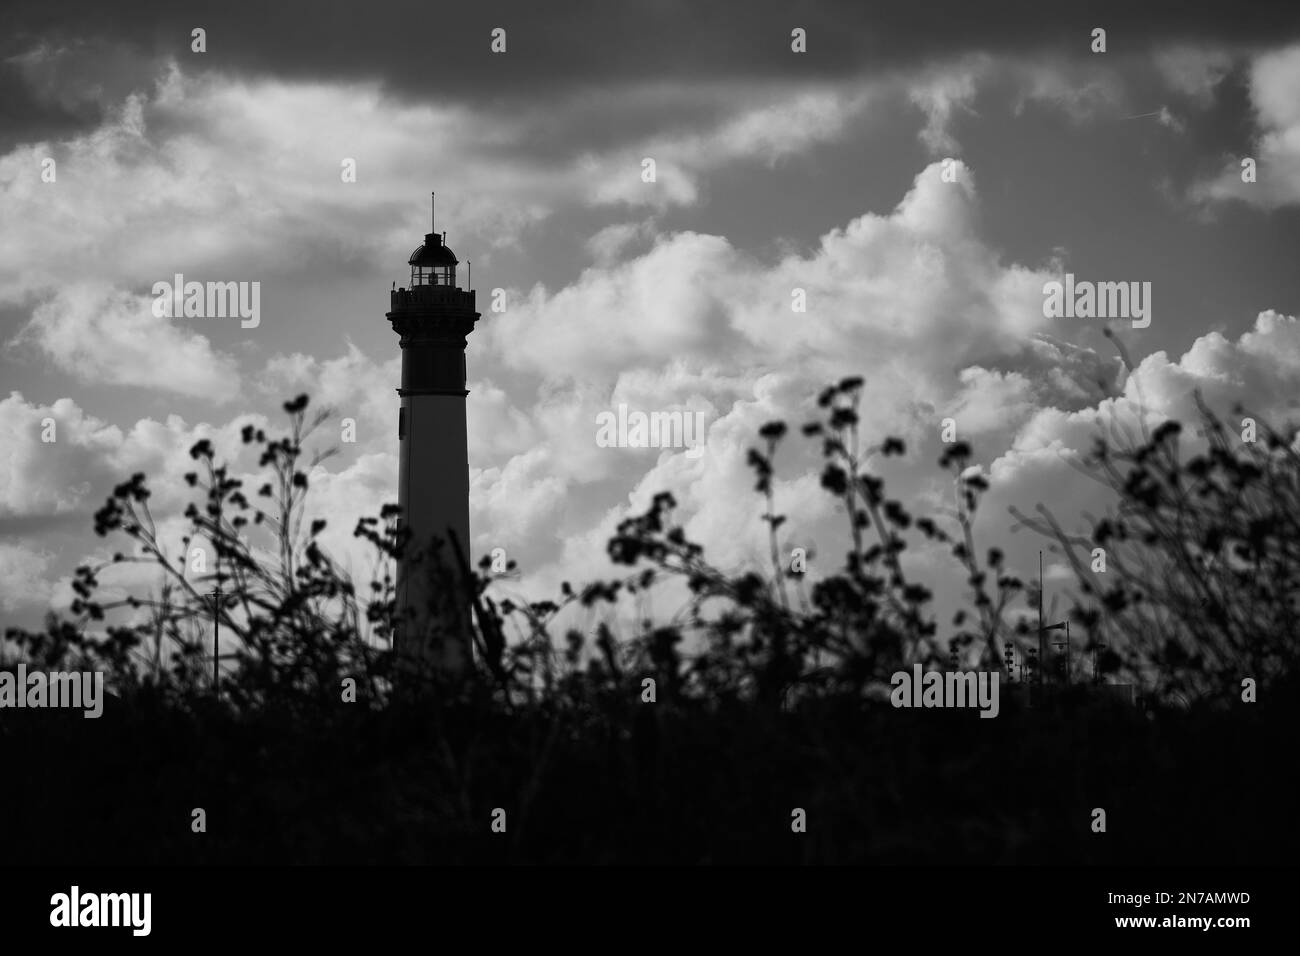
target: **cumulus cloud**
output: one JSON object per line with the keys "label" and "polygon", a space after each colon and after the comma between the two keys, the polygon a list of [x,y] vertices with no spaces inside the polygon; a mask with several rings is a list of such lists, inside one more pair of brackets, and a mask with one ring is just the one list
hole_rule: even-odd
{"label": "cumulus cloud", "polygon": [[[1249,94],[1255,117],[1256,135],[1254,142],[1243,149],[1243,155],[1230,158],[1217,176],[1194,185],[1190,194],[1198,201],[1238,200],[1265,210],[1300,203],[1300,44],[1253,57],[1249,71]],[[1255,182],[1244,182],[1241,161],[1247,156],[1256,160]]]}
{"label": "cumulus cloud", "polygon": [[[182,553],[181,538],[189,524],[182,513],[197,493],[181,477],[197,467],[188,450],[201,438],[212,442],[219,460],[230,464],[232,477],[242,480],[251,495],[266,478],[240,435],[246,423],[266,430],[274,437],[282,431],[284,422],[244,413],[220,424],[190,423],[174,414],[161,421],[141,418],[126,431],[93,417],[68,398],[46,406],[33,404],[16,392],[0,402],[0,437],[6,450],[6,467],[0,470],[0,534],[16,527],[33,540],[0,557],[0,593],[15,592],[32,574],[40,574],[42,588],[21,587],[31,596],[24,603],[48,600],[65,605],[72,599],[66,585],[71,566],[92,558],[105,559],[117,549],[130,550],[124,537],[105,544],[91,534],[91,516],[117,484],[138,471],[145,474],[152,493],[148,505],[158,527],[158,538],[173,557]],[[349,464],[331,469],[322,464],[309,469],[311,488],[306,518],[327,517],[329,524],[321,542],[348,568],[367,576],[374,567],[372,550],[351,535],[358,517],[378,514],[383,504],[396,499],[397,466],[395,453],[358,454]],[[146,590],[157,585],[158,572],[129,563],[104,572],[103,583],[122,595],[132,586]],[[39,545],[59,515],[79,519],[75,527],[59,522],[61,548],[58,554]],[[331,445],[332,435],[314,437],[304,458]]]}
{"label": "cumulus cloud", "polygon": [[19,544],[0,542],[0,599],[0,610],[11,612],[23,605],[42,607],[50,598],[52,587],[50,572],[56,556],[51,552],[35,547]]}
{"label": "cumulus cloud", "polygon": [[[313,287],[340,275],[368,275],[404,258],[413,236],[428,228],[413,197],[425,195],[430,168],[439,171],[440,214],[465,225],[460,239],[495,251],[511,245],[560,205],[692,203],[702,176],[735,162],[775,163],[835,138],[861,110],[866,95],[850,88],[808,87],[771,98],[751,90],[734,105],[717,89],[667,91],[668,99],[708,106],[708,116],[679,128],[567,153],[547,149],[545,126],[506,111],[494,116],[449,103],[414,103],[388,95],[379,82],[325,83],[185,72],[171,59],[137,64],[116,83],[90,90],[85,70],[65,69],[70,53],[41,47],[16,60],[44,102],[93,100],[105,111],[101,123],[61,141],[25,143],[0,158],[0,305],[31,311],[22,340],[84,383],[132,386],[221,402],[242,392],[235,354],[249,342],[242,330],[155,318],[144,291],[178,273],[203,281],[262,281],[269,324],[256,335],[287,338],[287,324],[315,306]],[[609,263],[647,229],[644,224],[631,233],[603,232],[590,247],[601,263]],[[590,95],[553,104],[563,123],[589,119]],[[659,184],[641,183],[641,158],[658,157]],[[87,59],[112,65],[118,52],[93,45],[79,52]],[[356,161],[357,183],[340,184],[343,161]],[[610,91],[595,106],[608,112],[619,104]],[[55,162],[55,181],[41,180],[45,160]]]}
{"label": "cumulus cloud", "polygon": [[[618,204],[659,208],[696,203],[702,175],[739,161],[772,164],[838,137],[871,100],[867,91],[843,87],[811,90],[781,95],[777,101],[744,106],[734,115],[704,131],[681,134],[660,134],[604,155],[587,153],[578,160],[582,175],[593,183],[588,198],[597,205]],[[655,161],[655,181],[646,183],[643,173],[646,158]]]}
{"label": "cumulus cloud", "polygon": [[[665,487],[678,493],[691,528],[724,561],[750,562],[766,552],[745,454],[763,422],[780,417],[797,424],[811,413],[811,393],[824,381],[859,372],[868,375],[870,428],[910,420],[918,430],[937,423],[937,410],[973,388],[980,373],[955,374],[971,364],[1013,375],[998,363],[1033,362],[1027,343],[1045,329],[1041,308],[1042,274],[1001,260],[978,236],[977,194],[971,169],[959,164],[957,182],[944,182],[937,164],[923,170],[893,212],[864,214],[825,234],[812,249],[762,263],[722,237],[683,231],[666,236],[634,259],[594,266],[554,294],[540,287],[475,334],[479,361],[514,371],[509,378],[472,381],[468,410],[472,465],[471,510],[476,551],[503,546],[541,581],[605,569],[603,539],[590,557],[566,565],[581,544],[611,530],[619,515]],[[319,511],[331,518],[329,546],[348,556],[350,525],[394,496],[396,469],[392,433],[399,358],[376,362],[351,344],[343,355],[327,360],[300,352],[272,356],[257,377],[258,389],[277,400],[300,388],[358,422],[358,446],[338,465],[323,464],[311,477]],[[51,509],[62,496],[82,508],[131,471],[177,476],[192,466],[185,453],[196,438],[212,436],[224,453],[237,457],[240,416],[213,427],[142,419],[126,433],[110,431],[80,469],[84,490],[31,446],[40,411],[16,399],[13,407],[26,437],[32,473],[19,479]],[[595,440],[597,415],[622,403],[644,411],[693,410],[705,415],[707,441],[701,458],[687,458],[684,449],[599,448]],[[786,508],[812,545],[835,508],[817,487],[815,455],[792,446],[778,486]],[[792,311],[791,289],[808,291],[808,312]],[[183,494],[159,494],[159,509],[181,509]]]}
{"label": "cumulus cloud", "polygon": [[[1016,431],[1007,450],[996,455],[989,468],[991,489],[981,516],[981,531],[996,535],[1006,524],[1007,508],[1013,505],[1030,514],[1040,502],[1048,504],[1069,531],[1085,531],[1089,526],[1085,516],[1100,514],[1115,501],[1108,490],[1075,468],[1100,436],[1124,443],[1138,439],[1143,421],[1149,428],[1171,418],[1185,424],[1181,440],[1189,449],[1204,443],[1196,434],[1198,421],[1194,396],[1198,391],[1213,410],[1230,418],[1236,404],[1280,428],[1300,413],[1300,320],[1270,310],[1258,314],[1253,328],[1232,341],[1215,331],[1199,337],[1176,361],[1160,350],[1142,359],[1114,395],[1089,406],[1068,410],[1051,406],[1036,408]],[[1027,568],[1034,549],[1046,546],[1040,538],[1012,537],[1008,551]]]}
{"label": "cumulus cloud", "polygon": [[[841,138],[885,88],[923,110],[922,144],[935,151],[957,150],[953,128],[991,79],[1011,80],[1015,105],[1045,104],[1081,121],[1122,106],[1127,95],[1117,73],[1016,61],[995,71],[981,58],[872,83],[806,84],[723,99],[723,88],[654,90],[653,101],[684,105],[681,121],[615,131],[568,150],[539,135],[545,124],[573,130],[617,112],[621,91],[559,100],[545,120],[394,98],[378,83],[291,82],[166,70],[155,86],[132,93],[95,130],[64,142],[29,144],[0,159],[0,304],[33,312],[20,339],[79,381],[144,387],[216,402],[240,397],[269,409],[299,390],[357,422],[357,445],[312,470],[312,513],[329,517],[326,546],[359,576],[371,570],[351,526],[396,496],[397,349],[379,360],[349,339],[340,354],[304,335],[269,358],[209,327],[153,320],[140,289],[177,271],[212,279],[283,275],[301,296],[336,271],[360,275],[403,256],[428,225],[411,203],[437,170],[440,214],[473,224],[474,241],[500,251],[561,209],[631,220],[573,230],[592,262],[571,278],[507,289],[508,311],[480,324],[471,341],[468,416],[473,546],[478,555],[500,546],[520,562],[533,597],[610,572],[603,546],[620,518],[665,489],[677,495],[688,530],[720,564],[739,568],[767,562],[766,530],[744,455],[767,420],[807,421],[817,387],[848,374],[864,374],[864,432],[904,434],[913,453],[891,473],[891,487],[917,501],[944,502],[951,489],[933,475],[940,418],[948,416],[983,449],[997,507],[981,512],[1001,536],[1007,502],[1061,495],[1063,458],[1087,446],[1120,375],[1116,361],[1064,340],[1070,333],[1042,316],[1042,284],[1059,270],[1008,260],[984,235],[975,172],[960,162],[950,183],[937,163],[920,170],[893,208],[849,209],[813,240],[764,256],[706,225],[674,226],[668,214],[704,204],[718,175],[749,166],[775,166]],[[191,443],[208,436],[250,477],[253,463],[240,457],[239,426],[266,416],[229,414],[211,425],[175,416],[124,416],[119,429],[68,400],[40,406],[15,395],[0,403],[0,432],[14,453],[0,474],[0,521],[89,513],[113,484],[137,469],[162,479],[153,502],[177,530]],[[1128,383],[1170,410],[1192,385],[1242,390],[1277,409],[1294,393],[1294,321],[1267,312],[1246,337],[1203,336],[1177,363],[1157,352]],[[776,492],[789,543],[809,547],[831,566],[845,547],[837,503],[818,486],[816,452],[794,430],[780,451]],[[595,416],[623,404],[646,411],[691,410],[705,414],[707,442],[699,458],[672,448],[600,448]],[[1192,98],[1213,85],[1218,59],[1168,61],[1169,87]],[[1285,68],[1259,67],[1257,109],[1273,123],[1294,123],[1275,90]],[[58,186],[32,175],[46,153],[60,160]],[[339,158],[358,159],[356,189],[337,184]],[[59,446],[38,445],[43,417],[59,420]],[[641,182],[641,158],[657,159],[658,183]],[[65,553],[53,564],[33,563],[47,579],[71,563]],[[656,219],[639,222],[622,207],[656,210]],[[78,263],[79,284],[66,284],[67,262]],[[796,289],[806,295],[807,311],[792,310]],[[286,117],[303,135],[284,138]]]}
{"label": "cumulus cloud", "polygon": [[[17,301],[33,291],[61,285],[72,262],[79,277],[119,281],[131,275],[141,287],[179,271],[220,270],[224,279],[298,265],[306,255],[322,266],[352,265],[357,255],[385,263],[409,249],[409,237],[422,231],[424,211],[412,207],[411,197],[424,195],[430,164],[448,171],[447,213],[474,224],[485,238],[502,240],[538,217],[572,177],[569,171],[499,157],[503,129],[457,107],[407,104],[387,98],[377,84],[282,83],[275,80],[186,75],[175,63],[162,63],[152,88],[132,93],[112,109],[99,127],[65,141],[27,144],[0,158],[0,262],[0,299]],[[339,184],[343,159],[357,160],[358,189],[321,190],[322,179]],[[41,160],[54,158],[59,177],[53,184],[40,181]],[[290,122],[296,135],[283,136]]]}
{"label": "cumulus cloud", "polygon": [[[663,236],[648,253],[609,268],[586,270],[576,282],[554,293],[538,286],[485,329],[488,348],[509,367],[555,377],[598,378],[629,366],[661,364],[685,355],[694,363],[754,368],[799,359],[812,361],[817,372],[829,375],[866,363],[896,384],[914,379],[918,367],[937,378],[976,355],[1019,352],[1033,333],[1047,328],[1041,307],[1042,272],[1002,262],[976,235],[977,203],[973,172],[956,163],[957,182],[945,182],[937,162],[920,173],[908,193],[890,215],[865,214],[825,235],[809,254],[790,253],[774,263],[758,262],[721,237],[684,232]],[[807,312],[792,310],[794,290],[806,292]]]}
{"label": "cumulus cloud", "polygon": [[0,470],[0,520],[74,514],[89,517],[116,485],[138,471],[150,477],[154,493],[149,502],[161,516],[183,507],[191,492],[180,477],[195,467],[188,450],[201,438],[211,441],[218,455],[238,465],[251,459],[239,434],[245,424],[268,428],[266,417],[244,413],[221,424],[190,423],[175,413],[161,420],[145,417],[124,429],[90,414],[72,399],[64,398],[50,404],[31,403],[16,391],[0,402],[0,434],[5,450],[5,468]]}
{"label": "cumulus cloud", "polygon": [[207,336],[184,326],[188,323],[216,323],[238,319],[201,319],[159,318],[152,313],[153,296],[133,294],[101,285],[75,282],[61,287],[33,310],[32,317],[12,344],[33,344],[60,369],[86,384],[128,385],[186,395],[221,404],[241,394],[240,373],[235,358],[215,350]]}
{"label": "cumulus cloud", "polygon": [[[586,269],[575,283],[554,292],[538,286],[482,331],[477,347],[516,372],[512,386],[527,394],[529,379],[540,380],[543,401],[533,417],[536,433],[550,453],[543,473],[566,484],[546,485],[535,507],[550,509],[545,523],[512,513],[503,521],[476,503],[475,529],[484,521],[501,529],[490,544],[524,556],[528,583],[544,591],[560,581],[606,576],[605,541],[623,515],[647,508],[653,493],[670,490],[677,499],[688,533],[705,545],[708,555],[726,567],[767,564],[766,530],[746,459],[759,427],[776,418],[795,426],[779,454],[777,508],[790,517],[784,532],[797,544],[825,556],[822,568],[836,564],[844,544],[837,503],[819,486],[817,449],[797,436],[797,426],[815,415],[812,398],[819,386],[853,373],[867,377],[862,407],[865,432],[875,439],[900,431],[915,441],[916,458],[893,476],[913,495],[944,495],[942,478],[934,477],[940,417],[955,412],[970,434],[1000,435],[1005,440],[1045,402],[1074,409],[1095,401],[1116,378],[1115,363],[1048,334],[1057,331],[1043,316],[1041,291],[1046,272],[1004,261],[979,236],[979,199],[972,170],[958,163],[955,183],[934,163],[916,176],[911,188],[891,213],[865,214],[829,231],[807,252],[793,251],[764,263],[734,247],[725,238],[688,232],[663,235],[651,250],[622,262]],[[636,409],[696,408],[706,412],[708,442],[697,460],[674,449],[595,449],[593,416],[622,402]],[[476,472],[474,501],[490,501],[503,520],[504,497],[490,483],[509,488],[509,466]],[[809,310],[792,310],[791,289],[804,288]],[[521,460],[529,465],[542,458],[531,451]]]}
{"label": "cumulus cloud", "polygon": [[343,419],[351,419],[355,424],[353,440],[359,449],[388,448],[395,434],[399,402],[395,389],[401,378],[401,354],[377,362],[349,340],[343,354],[334,358],[321,358],[301,352],[275,355],[268,359],[258,379],[258,388],[264,396],[278,403],[301,393],[309,394],[314,409],[324,408],[334,412],[336,417],[330,427],[337,430],[329,437],[334,441],[343,441]]}

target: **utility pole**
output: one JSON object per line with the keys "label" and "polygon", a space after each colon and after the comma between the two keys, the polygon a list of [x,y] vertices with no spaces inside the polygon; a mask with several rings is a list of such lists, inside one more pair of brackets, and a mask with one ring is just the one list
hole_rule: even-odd
{"label": "utility pole", "polygon": [[1065,683],[1068,687],[1071,681],[1070,658],[1069,620],[1051,626],[1049,629],[1059,629],[1064,626],[1065,634],[1065,638],[1064,642],[1053,642],[1053,646],[1060,648],[1063,647],[1065,651],[1064,669],[1063,667]]}
{"label": "utility pole", "polygon": [[1039,567],[1040,575],[1038,595],[1038,659],[1039,665],[1036,676],[1039,687],[1043,686],[1043,677],[1044,665],[1047,659],[1046,640],[1046,633],[1044,627],[1043,601],[1044,597],[1043,553],[1040,549],[1039,556]]}
{"label": "utility pole", "polygon": [[1068,620],[1050,625],[1044,625],[1044,579],[1042,557],[1042,550],[1039,554],[1039,565],[1038,618],[1039,622],[1038,631],[1038,639],[1037,683],[1040,689],[1044,686],[1045,676],[1048,666],[1048,643],[1047,632],[1064,629],[1066,633],[1066,657],[1065,684],[1069,684]]}
{"label": "utility pole", "polygon": [[219,582],[215,589],[208,593],[214,598],[213,609],[214,648],[213,653],[213,688],[214,696],[219,695],[219,615],[223,594]]}
{"label": "utility pole", "polygon": [[1052,646],[1058,648],[1065,647],[1065,662],[1063,670],[1064,682],[1067,686],[1070,680],[1069,659],[1069,640],[1068,635],[1069,621],[1064,621],[1054,624],[1045,626],[1040,633],[1045,641],[1047,632],[1057,630],[1066,630],[1066,639],[1064,643],[1060,642],[1052,642]]}

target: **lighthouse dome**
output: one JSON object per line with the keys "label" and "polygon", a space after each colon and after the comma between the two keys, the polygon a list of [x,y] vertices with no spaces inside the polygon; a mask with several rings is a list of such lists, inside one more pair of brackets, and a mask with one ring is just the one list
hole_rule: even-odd
{"label": "lighthouse dome", "polygon": [[408,261],[411,268],[411,287],[430,285],[443,286],[454,286],[456,278],[457,257],[444,242],[442,234],[430,233],[425,235],[425,242],[414,250]]}
{"label": "lighthouse dome", "polygon": [[437,266],[458,264],[458,259],[452,250],[443,243],[443,236],[437,233],[426,234],[424,243],[415,249],[407,262],[413,266]]}

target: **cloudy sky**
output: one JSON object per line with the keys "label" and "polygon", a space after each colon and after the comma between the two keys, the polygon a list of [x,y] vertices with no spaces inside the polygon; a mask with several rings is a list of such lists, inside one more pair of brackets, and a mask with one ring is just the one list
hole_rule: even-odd
{"label": "cloudy sky", "polygon": [[[906,438],[908,458],[883,470],[898,495],[925,512],[951,505],[951,489],[937,469],[941,420],[951,416],[993,482],[979,521],[982,544],[1001,544],[1028,578],[1042,540],[1011,531],[1007,506],[1046,504],[1070,523],[1105,506],[1101,491],[1068,464],[1104,423],[1131,413],[1106,388],[1142,396],[1154,415],[1186,416],[1197,387],[1222,409],[1238,401],[1277,419],[1300,411],[1300,11],[1233,3],[1216,14],[1178,4],[1011,4],[809,2],[725,7],[681,2],[334,6],[314,3],[74,3],[9,1],[0,15],[0,624],[30,624],[68,601],[71,569],[121,546],[93,536],[91,516],[118,480],[146,471],[166,530],[178,536],[191,444],[204,436],[235,457],[243,424],[280,424],[279,403],[302,390],[357,422],[357,436],[313,475],[313,508],[330,521],[329,547],[361,574],[370,564],[350,537],[356,518],[396,499],[398,342],[385,318],[390,284],[407,278],[406,258],[428,229],[428,192],[438,191],[438,228],[472,272],[483,314],[467,350],[473,551],[503,548],[524,570],[507,591],[553,597],[560,581],[610,576],[603,545],[619,519],[671,489],[690,535],[724,568],[763,567],[767,542],[744,453],[767,420],[808,421],[818,388],[845,375],[863,375],[866,432]],[[847,537],[805,441],[792,436],[778,461],[777,507],[788,516],[786,545],[812,549],[814,575],[840,561]],[[1110,322],[1140,368],[1126,381],[1099,319],[1044,317],[1044,284],[1068,273],[1092,281],[1150,282],[1151,325]],[[151,288],[179,272],[191,279],[261,282],[261,322],[154,317]],[[707,450],[599,448],[595,416],[623,404],[645,411],[704,412]],[[909,558],[918,577],[957,582],[945,555],[918,549]],[[488,311],[492,289],[504,289],[505,312]],[[792,289],[806,290],[807,312],[792,312]],[[43,419],[57,421],[57,442],[41,441]],[[794,29],[806,31],[806,53],[791,50]],[[1255,160],[1255,182],[1242,182],[1242,159]],[[193,29],[206,30],[206,52],[192,50]],[[656,182],[642,181],[643,159],[655,160]]]}

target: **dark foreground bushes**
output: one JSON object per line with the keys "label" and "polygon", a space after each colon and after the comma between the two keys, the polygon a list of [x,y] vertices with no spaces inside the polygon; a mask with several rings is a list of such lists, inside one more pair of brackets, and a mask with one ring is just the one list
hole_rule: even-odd
{"label": "dark foreground bushes", "polygon": [[[205,441],[195,445],[190,537],[211,549],[209,572],[198,578],[156,538],[143,474],[121,484],[95,518],[98,532],[133,543],[106,564],[145,560],[159,569],[160,585],[150,595],[103,598],[98,565],[79,568],[72,618],[52,617],[40,633],[9,629],[7,658],[45,669],[102,669],[116,693],[98,720],[70,711],[0,709],[1,862],[170,863],[742,863],[1230,863],[1294,861],[1298,847],[1287,767],[1297,726],[1295,597],[1289,511],[1300,468],[1281,433],[1244,448],[1215,433],[1207,453],[1182,460],[1174,427],[1162,427],[1126,449],[1100,447],[1094,462],[1116,490],[1118,507],[1088,538],[1070,537],[1044,512],[1039,520],[1064,553],[1109,543],[1120,571],[1104,589],[1082,571],[1073,616],[1105,680],[1140,684],[1139,705],[1114,704],[1094,684],[1050,687],[1031,709],[1013,689],[1002,659],[1009,646],[1021,659],[1037,640],[1011,612],[1024,589],[996,548],[978,552],[971,528],[985,483],[964,444],[949,445],[940,464],[953,478],[955,512],[946,520],[911,516],[867,466],[906,450],[899,439],[859,446],[857,379],[824,390],[820,419],[802,430],[821,445],[823,486],[841,502],[846,519],[844,566],[809,586],[785,543],[772,480],[785,425],[766,425],[750,455],[772,543],[772,573],[727,574],[711,566],[674,521],[670,495],[623,523],[608,549],[629,574],[521,607],[500,597],[488,563],[460,582],[476,606],[475,667],[457,683],[392,694],[393,558],[403,547],[392,509],[356,528],[380,556],[375,581],[361,594],[318,543],[323,522],[306,520],[303,442],[311,432],[304,397],[286,405],[292,427],[282,440],[246,428],[269,480],[247,493]],[[1000,673],[1000,716],[981,720],[977,710],[896,710],[888,701],[890,675],[913,665],[956,667]],[[567,609],[615,603],[674,577],[690,596],[680,613],[627,635],[561,629]],[[920,539],[950,551],[969,605],[940,628],[927,589],[909,578],[901,554]],[[236,648],[212,688],[209,626],[213,613]],[[1241,676],[1255,679],[1255,703],[1243,701]]]}
{"label": "dark foreground bushes", "polygon": [[[1295,707],[1288,701],[1233,710],[1145,713],[1077,701],[1046,712],[1006,706],[997,720],[980,720],[973,712],[911,711],[835,698],[776,713],[744,705],[714,708],[644,705],[603,707],[599,714],[564,713],[543,707],[505,716],[480,711],[342,710],[328,723],[257,717],[235,719],[226,711],[181,714],[155,700],[114,706],[101,719],[52,722],[44,715],[6,715],[0,813],[7,822],[0,855],[6,863],[634,863],[1292,863],[1299,849],[1287,755],[1294,752]],[[793,809],[807,811],[807,833],[791,832]],[[207,832],[191,832],[191,811],[205,809]],[[1106,833],[1091,832],[1092,810],[1106,810]],[[490,830],[495,809],[505,809],[506,833]]]}

